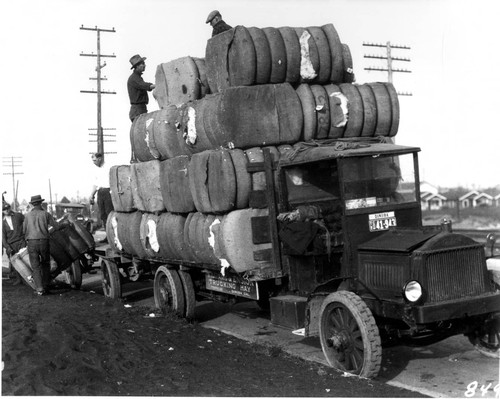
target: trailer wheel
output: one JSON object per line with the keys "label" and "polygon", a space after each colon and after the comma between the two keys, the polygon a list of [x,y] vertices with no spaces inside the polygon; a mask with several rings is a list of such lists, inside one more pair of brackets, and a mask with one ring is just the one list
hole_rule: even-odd
{"label": "trailer wheel", "polygon": [[182,317],[185,315],[185,302],[183,289],[181,280],[177,271],[178,270],[170,269],[165,266],[159,266],[156,272],[154,280],[154,298],[156,307],[164,313],[172,311]]}
{"label": "trailer wheel", "polygon": [[382,351],[379,332],[373,316],[370,310],[362,299],[354,293],[347,291],[338,291],[327,296],[323,302],[320,312],[319,331],[320,339],[323,352],[330,366],[357,375],[368,378],[376,377],[381,367]]}
{"label": "trailer wheel", "polygon": [[113,299],[117,299],[121,297],[121,287],[120,274],[116,262],[106,259],[101,262],[102,278],[102,284],[103,290],[105,297]]}
{"label": "trailer wheel", "polygon": [[184,317],[188,319],[193,319],[195,310],[196,303],[195,292],[193,282],[190,274],[186,271],[181,270],[178,272],[181,280],[184,294],[185,306],[185,312]]}
{"label": "trailer wheel", "polygon": [[73,289],[80,289],[80,288],[82,284],[82,270],[81,266],[80,261],[78,258],[77,260],[73,262],[69,268],[64,272],[66,281]]}
{"label": "trailer wheel", "polygon": [[496,358],[500,358],[500,318],[496,318],[487,321],[483,326],[472,334],[468,335],[469,340],[477,351],[484,355],[488,357]]}

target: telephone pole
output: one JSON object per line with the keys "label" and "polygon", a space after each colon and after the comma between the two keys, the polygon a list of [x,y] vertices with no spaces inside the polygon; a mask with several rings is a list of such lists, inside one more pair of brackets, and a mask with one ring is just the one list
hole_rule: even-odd
{"label": "telephone pole", "polygon": [[[393,72],[411,73],[411,71],[407,69],[395,68],[393,66],[393,61],[411,62],[410,58],[392,56],[392,49],[404,50],[408,50],[412,49],[408,46],[402,45],[396,45],[392,44],[388,41],[386,44],[370,43],[363,42],[363,46],[371,47],[386,48],[386,56],[376,55],[364,55],[364,58],[382,59],[387,61],[387,68],[377,67],[368,67],[363,69],[373,71],[383,71],[388,73],[388,82],[393,83]],[[412,96],[412,93],[406,92],[398,92],[397,95]]]}
{"label": "telephone pole", "polygon": [[104,151],[104,142],[113,142],[116,140],[104,140],[104,136],[111,137],[116,137],[116,135],[109,135],[111,134],[104,135],[103,130],[115,130],[111,128],[107,129],[102,127],[101,96],[103,94],[117,94],[113,91],[103,91],[101,88],[101,81],[108,79],[101,76],[101,71],[106,65],[105,60],[101,65],[101,58],[115,58],[115,55],[109,55],[101,54],[100,45],[100,36],[101,32],[110,32],[114,33],[116,32],[114,28],[110,29],[104,29],[96,27],[92,28],[88,28],[81,25],[80,30],[94,31],[97,32],[97,53],[86,54],[82,53],[79,56],[96,57],[97,61],[97,65],[95,69],[97,74],[96,77],[88,78],[91,80],[96,80],[97,84],[97,90],[81,90],[80,93],[93,93],[97,94],[97,128],[88,130],[96,130],[96,134],[89,133],[90,136],[97,136],[97,140],[88,140],[91,142],[97,142],[97,152],[103,154],[103,160],[104,158],[104,154],[110,153]]}
{"label": "telephone pole", "polygon": [[2,161],[4,167],[10,167],[11,171],[3,174],[12,176],[13,196],[14,199],[13,204],[13,210],[16,211],[17,209],[17,191],[15,181],[15,176],[24,173],[22,172],[16,172],[16,168],[20,168],[22,165],[22,157],[15,157],[3,157]]}

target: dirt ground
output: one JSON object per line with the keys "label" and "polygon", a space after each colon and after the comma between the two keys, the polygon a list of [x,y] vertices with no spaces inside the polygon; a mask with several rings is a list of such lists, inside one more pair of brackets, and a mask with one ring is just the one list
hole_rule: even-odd
{"label": "dirt ground", "polygon": [[12,285],[11,280],[4,280],[2,286],[2,395],[56,395],[171,396],[336,397],[422,397],[419,394],[386,385],[378,381],[344,377],[337,371],[287,355],[277,348],[258,346],[178,318],[173,315],[150,317],[156,310],[143,307],[126,307],[124,301],[113,301],[95,293],[73,290],[61,283],[50,296],[38,297],[27,285]]}

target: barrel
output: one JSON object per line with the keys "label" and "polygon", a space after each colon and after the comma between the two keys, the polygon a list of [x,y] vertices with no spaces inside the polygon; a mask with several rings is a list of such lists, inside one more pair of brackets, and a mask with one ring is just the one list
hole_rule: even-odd
{"label": "barrel", "polygon": [[196,210],[190,188],[188,169],[190,157],[185,155],[181,155],[176,157],[160,162],[160,188],[163,201],[167,211],[177,213],[187,213]]}
{"label": "barrel", "polygon": [[137,209],[141,211],[152,212],[160,212],[165,210],[160,185],[160,160],[153,160],[147,162],[135,163],[131,165],[131,181],[132,193],[134,200],[134,204]]}
{"label": "barrel", "polygon": [[110,188],[110,192],[114,210],[122,212],[131,212],[135,210],[131,184],[131,170],[130,165],[115,165],[110,168],[109,174]]}

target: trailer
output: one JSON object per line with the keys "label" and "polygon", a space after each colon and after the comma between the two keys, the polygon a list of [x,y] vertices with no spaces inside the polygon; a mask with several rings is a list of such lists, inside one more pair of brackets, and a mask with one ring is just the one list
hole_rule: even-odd
{"label": "trailer", "polygon": [[488,356],[499,357],[500,313],[500,286],[487,266],[484,246],[466,236],[454,233],[449,222],[434,226],[422,226],[418,158],[419,148],[397,145],[389,141],[357,138],[316,141],[296,144],[291,152],[278,160],[264,147],[264,162],[247,164],[247,171],[265,175],[264,189],[251,191],[250,208],[261,210],[250,221],[250,244],[257,248],[251,255],[262,267],[244,270],[235,264],[194,262],[183,259],[164,259],[158,256],[141,258],[108,248],[97,248],[96,253],[101,258],[102,280],[105,296],[119,299],[122,283],[136,281],[143,276],[154,277],[154,297],[156,306],[163,311],[172,311],[188,319],[193,318],[197,299],[224,301],[252,300],[269,311],[272,323],[291,329],[304,328],[306,337],[319,337],[325,357],[332,367],[364,377],[375,377],[380,371],[383,345],[391,344],[427,345],[457,334],[465,334],[477,350]]}

